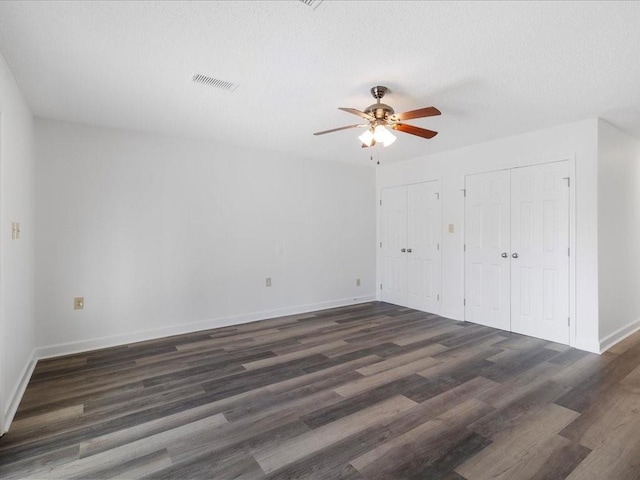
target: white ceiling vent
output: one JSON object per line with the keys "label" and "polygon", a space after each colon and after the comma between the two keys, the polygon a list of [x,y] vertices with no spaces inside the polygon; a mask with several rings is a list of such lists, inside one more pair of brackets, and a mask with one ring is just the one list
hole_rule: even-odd
{"label": "white ceiling vent", "polygon": [[315,10],[322,2],[324,0],[298,0],[301,2],[306,5],[311,7]]}
{"label": "white ceiling vent", "polygon": [[191,77],[193,82],[213,87],[232,92],[240,85],[234,83],[218,79],[204,75],[200,74],[195,74]]}

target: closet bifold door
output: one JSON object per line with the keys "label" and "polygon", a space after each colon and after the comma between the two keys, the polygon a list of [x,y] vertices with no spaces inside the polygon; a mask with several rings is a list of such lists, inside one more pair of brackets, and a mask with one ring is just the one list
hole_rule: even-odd
{"label": "closet bifold door", "polygon": [[422,183],[386,188],[381,191],[381,300],[387,302],[433,313],[440,313],[441,263],[441,217],[439,181],[432,181]]}
{"label": "closet bifold door", "polygon": [[569,172],[568,161],[512,169],[511,174],[511,275],[511,331],[569,345],[569,191],[567,179]]}
{"label": "closet bifold door", "polygon": [[408,234],[407,260],[408,260],[407,306],[419,310],[430,312],[439,312],[441,273],[441,258],[440,245],[441,217],[439,181],[407,185],[408,222],[407,226]]}
{"label": "closet bifold door", "polygon": [[510,170],[498,171],[465,176],[465,228],[464,263],[465,277],[464,304],[465,320],[475,323],[510,331]]}
{"label": "closet bifold door", "polygon": [[407,302],[407,193],[406,185],[397,187],[386,188],[381,191],[381,257],[382,261],[381,270],[382,279],[381,300],[390,303],[406,306]]}

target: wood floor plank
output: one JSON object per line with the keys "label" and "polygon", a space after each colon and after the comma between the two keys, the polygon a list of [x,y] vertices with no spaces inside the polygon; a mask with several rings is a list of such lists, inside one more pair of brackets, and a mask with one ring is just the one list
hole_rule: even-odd
{"label": "wood floor plank", "polygon": [[554,404],[548,404],[533,413],[526,416],[517,428],[505,429],[494,435],[492,444],[457,468],[457,472],[467,478],[480,480],[499,479],[526,478],[526,472],[534,472],[542,467],[557,447],[550,447],[551,443],[563,446],[571,442],[556,434],[578,417],[579,413]]}
{"label": "wood floor plank", "polygon": [[555,439],[554,447],[551,453],[543,464],[539,466],[535,472],[531,472],[530,480],[559,480],[567,478],[571,473],[592,451],[574,442],[560,442]]}
{"label": "wood floor plank", "polygon": [[[472,398],[453,407],[435,418],[430,420],[403,434],[396,437],[352,461],[351,464],[367,478],[375,478],[389,476],[404,469],[396,463],[398,459],[409,453],[401,464],[409,462],[411,466],[410,470],[424,471],[429,464],[434,475],[436,471],[435,462],[445,456],[451,447],[473,434],[465,427],[470,423],[493,409],[489,406],[478,400]],[[407,477],[412,473],[406,472]],[[483,444],[489,443],[485,440]]]}
{"label": "wood floor plank", "polygon": [[633,421],[621,425],[616,429],[608,432],[582,462],[567,476],[567,480],[593,480],[606,478],[608,480],[623,480],[640,478],[640,438],[638,434],[640,430],[640,419],[636,417]]}
{"label": "wood floor plank", "polygon": [[0,440],[0,478],[200,478],[396,480],[548,479],[640,479],[640,332],[599,356],[541,340],[380,302],[369,302],[96,350],[38,362],[10,430]]}
{"label": "wood floor plank", "polygon": [[72,478],[77,477],[91,478],[94,472],[116,467],[122,464],[165,449],[169,446],[179,442],[188,441],[189,437],[196,436],[201,432],[218,427],[221,423],[221,416],[212,416],[169,430],[105,451],[45,470],[33,472],[25,478]]}
{"label": "wood floor plank", "polygon": [[447,347],[439,344],[435,344],[403,354],[395,356],[369,366],[363,367],[355,370],[365,376],[369,376],[374,374],[379,373],[422,359],[447,350]]}
{"label": "wood floor plank", "polygon": [[[593,403],[597,402],[603,393],[614,385],[622,380],[640,364],[640,342],[623,353],[615,356],[603,354],[601,359],[602,367],[591,375],[589,378],[582,382],[561,398],[559,399],[557,403],[573,410],[581,412],[590,407]],[[613,357],[608,362],[606,356]]]}
{"label": "wood floor plank", "polygon": [[291,361],[321,353],[348,344],[343,340],[338,341],[313,347],[304,346],[299,350],[282,354],[267,358],[253,361],[248,363],[242,363],[243,367],[247,370],[253,370]]}
{"label": "wood floor plank", "polygon": [[171,467],[172,463],[166,449],[164,449],[134,459],[104,470],[98,471],[93,471],[91,474],[93,479],[120,479],[125,480],[135,478],[142,478],[152,476],[165,469]]}
{"label": "wood floor plank", "polygon": [[293,390],[312,383],[329,378],[338,376],[344,373],[355,372],[357,377],[363,377],[358,371],[358,369],[379,362],[383,359],[374,355],[366,355],[368,356],[358,358],[319,370],[315,370],[296,377],[267,385],[267,389],[274,393],[279,393],[284,391]]}
{"label": "wood floor plank", "polygon": [[36,429],[41,429],[43,424],[51,426],[72,418],[76,418],[84,413],[84,405],[82,404],[51,410],[45,413],[29,417],[24,417],[13,422],[12,425],[12,430],[14,433],[21,432],[30,432]]}
{"label": "wood floor plank", "polygon": [[199,436],[190,442],[169,447],[170,456],[178,462],[188,461],[201,455],[218,451],[234,445],[240,448],[266,448],[277,441],[293,437],[311,430],[299,418],[312,411],[340,401],[340,397],[331,390],[318,392],[304,397],[295,398],[288,401],[283,400],[235,419],[227,425]]}
{"label": "wood floor plank", "polygon": [[402,395],[406,397],[405,392],[410,391],[413,383],[422,379],[414,375],[402,378],[355,396],[344,399],[327,407],[314,410],[312,413],[302,416],[301,420],[314,429],[326,424],[330,423],[387,399],[398,395]]}
{"label": "wood floor plank", "polygon": [[265,473],[271,473],[312,453],[362,430],[370,426],[386,422],[395,416],[414,406],[414,402],[402,396],[397,396],[332,423],[321,427],[313,431],[294,438],[274,448],[256,451],[252,454]]}
{"label": "wood floor plank", "polygon": [[391,382],[398,379],[417,373],[441,362],[431,357],[420,359],[382,372],[371,376],[360,379],[347,385],[342,386],[335,389],[336,393],[346,398],[350,397]]}
{"label": "wood floor plank", "polygon": [[255,460],[242,449],[230,448],[225,450],[203,456],[184,463],[173,464],[161,470],[145,476],[141,478],[176,480],[174,479],[183,479],[188,480],[196,478],[219,479],[244,479],[259,480],[266,477]]}
{"label": "wood floor plank", "polygon": [[20,479],[35,472],[49,471],[55,467],[67,464],[79,458],[79,445],[72,445],[72,446],[56,449],[50,449],[39,452],[35,452],[31,455],[18,461],[0,453],[0,477],[4,480]]}
{"label": "wood floor plank", "polygon": [[210,418],[207,424],[215,428],[227,423],[226,417],[221,413],[211,413],[218,408],[212,408],[212,404],[207,404],[198,407],[147,422],[133,427],[120,430],[100,436],[89,439],[80,443],[80,459],[89,456],[157,434],[180,426],[181,425],[195,422],[204,418]]}
{"label": "wood floor plank", "polygon": [[375,425],[335,443],[328,447],[319,450],[313,454],[296,461],[268,475],[268,480],[315,479],[343,479],[364,480],[363,476],[353,467],[349,464],[350,460],[386,441],[393,434],[383,425]]}
{"label": "wood floor plank", "polygon": [[619,382],[637,393],[640,393],[640,365],[633,370],[625,377]]}
{"label": "wood floor plank", "polygon": [[624,429],[626,425],[640,419],[640,395],[627,389],[622,385],[617,385],[601,396],[600,401],[584,412],[581,416],[560,432],[561,435],[591,449],[597,448],[610,433]]}

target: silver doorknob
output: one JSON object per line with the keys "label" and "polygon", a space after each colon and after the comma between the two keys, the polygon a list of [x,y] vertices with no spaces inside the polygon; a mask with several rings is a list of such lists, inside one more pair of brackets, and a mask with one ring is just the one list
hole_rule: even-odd
{"label": "silver doorknob", "polygon": [[402,253],[406,252],[406,250],[407,249],[403,248],[401,250]]}
{"label": "silver doorknob", "polygon": [[412,251],[411,247],[410,249],[409,247],[407,250],[407,253],[411,253]]}
{"label": "silver doorknob", "polygon": [[506,258],[508,257],[508,253],[507,252],[503,252],[501,255],[502,258]]}
{"label": "silver doorknob", "polygon": [[518,258],[518,253],[513,253],[512,256],[514,258]]}

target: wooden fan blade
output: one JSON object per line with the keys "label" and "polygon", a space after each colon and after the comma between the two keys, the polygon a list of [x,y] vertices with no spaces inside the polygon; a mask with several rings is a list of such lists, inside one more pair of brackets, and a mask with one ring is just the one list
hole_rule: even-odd
{"label": "wooden fan blade", "polygon": [[323,131],[314,133],[313,135],[321,135],[334,132],[353,128],[362,127],[368,127],[368,125],[364,124],[353,124],[355,125],[351,125],[337,128]]}
{"label": "wooden fan blade", "polygon": [[370,121],[375,119],[373,116],[366,113],[353,108],[351,108],[339,107],[340,110],[359,116]]}
{"label": "wooden fan blade", "polygon": [[402,132],[407,133],[429,139],[433,137],[439,133],[431,130],[425,129],[411,125],[403,124],[392,125],[392,129],[398,130]]}
{"label": "wooden fan blade", "polygon": [[393,115],[392,118],[399,120],[406,120],[441,115],[441,112],[437,108],[433,107],[427,107],[415,110]]}

